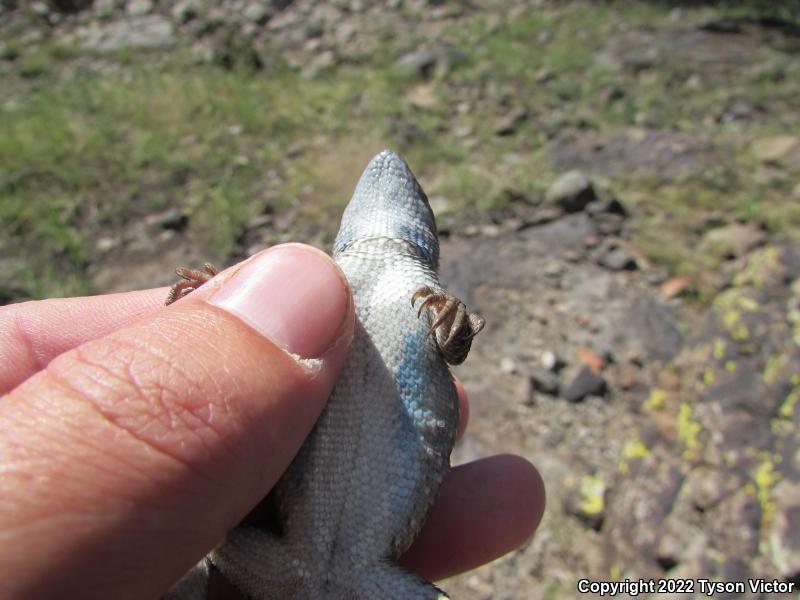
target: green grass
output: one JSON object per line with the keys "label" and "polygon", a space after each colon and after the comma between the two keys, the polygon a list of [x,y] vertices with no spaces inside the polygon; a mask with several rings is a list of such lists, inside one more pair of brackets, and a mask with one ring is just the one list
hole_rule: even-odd
{"label": "green grass", "polygon": [[[311,82],[289,72],[253,77],[212,67],[191,70],[177,64],[160,72],[130,67],[123,77],[84,76],[80,81],[63,81],[54,87],[29,88],[23,102],[14,103],[0,114],[0,162],[4,167],[0,183],[0,225],[12,234],[1,249],[11,253],[19,235],[30,245],[28,261],[36,279],[52,278],[48,265],[70,265],[80,270],[87,256],[80,232],[100,228],[113,228],[167,206],[177,206],[193,216],[199,231],[220,254],[230,253],[247,217],[266,208],[259,200],[266,170],[281,168],[285,149],[297,140],[322,135],[334,135],[341,130],[361,82],[357,75],[344,84],[338,78]],[[74,286],[63,287],[56,275],[53,288],[46,293],[73,293]],[[288,181],[287,197],[297,192]]]}
{"label": "green grass", "polygon": [[[791,235],[800,226],[797,202],[787,201],[798,170],[786,167],[783,178],[760,178],[745,141],[764,135],[797,131],[796,97],[800,96],[800,63],[777,55],[719,79],[709,70],[697,91],[685,87],[693,72],[684,62],[665,56],[656,63],[617,69],[598,58],[610,38],[626,30],[673,28],[668,8],[658,3],[619,3],[570,3],[556,8],[532,10],[504,21],[478,14],[459,27],[445,27],[436,43],[453,45],[465,53],[464,63],[427,81],[394,72],[390,65],[406,48],[384,45],[369,64],[343,66],[311,79],[289,69],[278,56],[255,65],[251,48],[235,38],[223,39],[211,64],[199,65],[183,50],[166,57],[124,51],[102,58],[46,38],[36,47],[10,38],[0,49],[0,60],[15,73],[0,111],[0,227],[11,234],[0,239],[0,253],[20,257],[13,278],[37,296],[91,291],[85,274],[97,232],[112,233],[153,212],[175,206],[190,218],[190,235],[224,257],[235,252],[248,217],[263,212],[298,208],[302,221],[297,232],[322,231],[329,239],[358,169],[370,150],[390,145],[404,153],[431,193],[447,197],[453,218],[471,221],[502,213],[518,196],[537,203],[555,174],[547,150],[548,142],[567,128],[588,128],[609,136],[635,125],[706,136],[718,152],[713,166],[673,186],[628,175],[608,175],[608,186],[624,198],[630,194],[645,216],[635,227],[637,239],[652,259],[676,272],[690,271],[692,257],[672,247],[702,234],[697,215],[752,221]],[[738,8],[686,8],[678,25],[688,27],[716,17],[743,14]],[[759,118],[725,125],[718,119],[738,101],[757,107]],[[511,136],[497,136],[497,118],[520,110],[528,115]],[[418,85],[426,85],[437,100],[434,106],[416,107],[406,98]],[[106,64],[103,74],[85,65],[93,60]],[[458,130],[470,130],[468,145]]]}

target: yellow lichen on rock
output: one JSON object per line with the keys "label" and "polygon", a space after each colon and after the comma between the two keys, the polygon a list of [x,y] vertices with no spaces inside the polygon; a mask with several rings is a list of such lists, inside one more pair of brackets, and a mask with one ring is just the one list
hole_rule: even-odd
{"label": "yellow lichen on rock", "polygon": [[604,497],[606,486],[602,479],[595,475],[586,475],[582,478],[580,486],[581,500],[579,507],[586,515],[601,515],[605,507],[605,501]]}
{"label": "yellow lichen on rock", "polygon": [[678,436],[685,448],[683,454],[683,458],[690,461],[697,459],[700,446],[699,434],[702,428],[699,422],[695,421],[693,407],[689,404],[684,402],[680,405],[677,424]]}
{"label": "yellow lichen on rock", "polygon": [[769,526],[774,518],[775,508],[775,503],[771,496],[771,492],[775,485],[780,481],[781,477],[775,468],[775,462],[779,462],[781,457],[764,452],[756,469],[754,476],[759,504],[761,508],[761,526],[765,529]]}

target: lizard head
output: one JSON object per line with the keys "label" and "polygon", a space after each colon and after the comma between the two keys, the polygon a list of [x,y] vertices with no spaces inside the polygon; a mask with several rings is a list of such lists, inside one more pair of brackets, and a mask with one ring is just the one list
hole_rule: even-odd
{"label": "lizard head", "polygon": [[400,239],[408,243],[435,268],[437,264],[439,251],[435,219],[426,196],[407,164],[400,156],[390,150],[384,150],[372,159],[363,172],[352,197],[343,214],[341,225],[334,247],[334,253],[340,252],[356,241],[368,238],[387,238]]}

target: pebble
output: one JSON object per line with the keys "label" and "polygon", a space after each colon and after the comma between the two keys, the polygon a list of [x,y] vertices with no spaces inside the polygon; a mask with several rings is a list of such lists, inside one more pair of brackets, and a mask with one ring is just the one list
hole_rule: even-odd
{"label": "pebble", "polygon": [[584,366],[567,382],[563,388],[562,394],[565,399],[571,402],[580,402],[588,396],[601,396],[605,393],[607,386],[605,379],[601,376],[595,373],[588,367]]}
{"label": "pebble", "polygon": [[508,357],[503,357],[500,362],[500,369],[503,373],[508,374],[514,374],[517,370],[516,363],[512,358]]}
{"label": "pebble", "polygon": [[567,212],[579,212],[592,202],[597,198],[593,185],[587,175],[580,171],[574,170],[566,173],[559,177],[548,189],[546,193],[546,200],[559,206]]}
{"label": "pebble", "polygon": [[565,364],[561,358],[552,350],[544,350],[540,359],[540,363],[542,367],[549,371],[556,372],[560,370]]}
{"label": "pebble", "polygon": [[536,391],[554,396],[558,396],[560,384],[558,376],[553,372],[536,365],[532,367],[529,377],[531,388]]}

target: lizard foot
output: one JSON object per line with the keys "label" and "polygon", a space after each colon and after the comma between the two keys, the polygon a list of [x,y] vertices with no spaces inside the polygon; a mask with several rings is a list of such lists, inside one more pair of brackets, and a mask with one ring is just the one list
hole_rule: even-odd
{"label": "lizard foot", "polygon": [[471,346],[472,338],[484,328],[485,320],[477,314],[468,312],[465,305],[457,298],[445,292],[436,292],[427,286],[423,286],[413,294],[411,302],[413,307],[419,298],[425,298],[417,311],[419,317],[426,308],[434,311],[434,319],[431,325],[430,333],[435,336],[437,345],[448,364],[455,365],[462,363],[465,359]]}
{"label": "lizard foot", "polygon": [[217,274],[218,270],[210,263],[205,263],[202,271],[180,267],[175,270],[180,279],[176,283],[172,285],[166,300],[165,304],[169,305],[190,293],[205,283]]}

